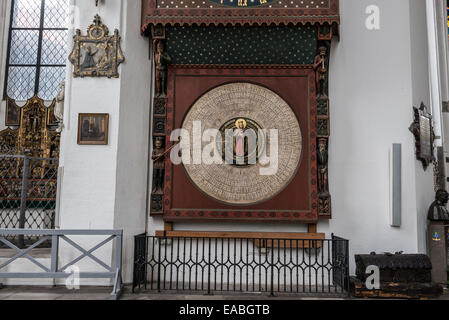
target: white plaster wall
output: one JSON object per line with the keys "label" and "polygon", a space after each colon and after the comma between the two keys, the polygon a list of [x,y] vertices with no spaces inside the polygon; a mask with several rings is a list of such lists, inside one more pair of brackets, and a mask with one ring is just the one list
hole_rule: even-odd
{"label": "white plaster wall", "polygon": [[141,5],[139,1],[131,0],[124,0],[124,19],[122,35],[124,42],[123,49],[126,54],[127,63],[123,65],[121,72],[120,103],[120,115],[117,162],[114,225],[114,229],[124,229],[123,257],[125,257],[123,267],[123,277],[125,282],[131,282],[133,268],[132,259],[134,252],[134,236],[141,233],[145,232],[145,228],[147,212],[147,179],[150,121],[151,63],[149,57],[149,39],[141,36],[139,32],[140,22]]}
{"label": "white plaster wall", "polygon": [[[426,105],[430,105],[430,91],[429,64],[422,61],[427,62],[429,58],[428,41],[427,28],[427,18],[421,13],[425,11],[425,1],[415,0],[410,0],[410,10],[412,18],[410,22],[411,32],[411,45],[412,79],[412,102],[414,106],[419,106],[423,101]],[[417,240],[418,251],[421,253],[426,253],[426,233],[427,211],[435,195],[434,189],[433,166],[424,171],[421,163],[415,160],[416,198]],[[441,108],[441,100],[439,105]]]}
{"label": "white plaster wall", "polygon": [[[341,0],[341,41],[334,46],[330,76],[331,122],[330,175],[330,187],[333,198],[333,220],[319,223],[319,231],[334,232],[350,240],[351,268],[353,273],[353,254],[374,251],[402,251],[410,253],[422,251],[422,217],[432,201],[433,183],[431,169],[424,173],[421,164],[415,160],[414,139],[408,128],[413,119],[412,106],[430,102],[427,65],[427,49],[425,2],[417,0],[380,1],[359,1]],[[393,143],[402,143],[402,226],[398,228],[391,227],[389,219],[389,151]],[[380,7],[380,30],[372,31],[365,28],[365,8],[372,3]]]}
{"label": "white plaster wall", "polygon": [[[137,1],[108,0],[106,5],[95,6],[95,2],[77,0],[72,3],[78,8],[79,18],[74,20],[80,24],[75,27],[85,32],[97,12],[112,33],[115,28],[119,29],[122,37],[122,46],[126,60],[119,69],[120,79],[95,78],[71,79],[66,90],[66,128],[63,132],[61,143],[61,165],[64,171],[60,195],[60,229],[125,229],[126,240],[124,246],[125,281],[130,281],[132,259],[131,236],[144,231],[145,217],[146,176],[149,110],[149,96],[147,88],[147,75],[151,70],[145,71],[148,58],[148,40],[139,35],[140,7]],[[109,144],[105,146],[78,146],[77,141],[78,113],[109,113]],[[112,260],[110,246],[96,252],[106,263]],[[86,247],[95,245],[95,240],[81,239]],[[63,259],[73,258],[75,253],[71,250],[64,253]],[[86,263],[84,267],[96,270],[94,265]],[[110,283],[101,281],[88,281],[95,284]]]}
{"label": "white plaster wall", "polygon": [[[118,79],[104,79],[86,78],[84,79],[73,79],[67,84],[66,97],[67,108],[65,112],[69,112],[65,119],[66,127],[62,134],[61,139],[60,165],[63,169],[63,175],[60,179],[61,183],[60,196],[59,223],[60,229],[112,229],[115,197],[115,178],[118,124],[119,94],[120,83]],[[77,146],[77,126],[79,113],[109,113],[109,144],[105,146]],[[80,23],[79,27],[84,34],[87,28],[92,22],[95,11],[93,2],[80,1],[79,5],[81,10],[90,14],[80,14]],[[111,29],[120,27],[120,16],[116,14],[103,15],[103,20]],[[63,264],[67,261],[76,257],[79,253],[65,245],[61,245],[62,256],[60,258]],[[110,246],[95,253],[107,263],[111,260]],[[97,239],[86,238],[82,244],[87,247],[93,247]],[[116,6],[116,12],[120,12],[120,8]],[[89,266],[82,265],[84,271]]]}
{"label": "white plaster wall", "polygon": [[[63,186],[61,194],[60,228],[99,228],[109,229],[113,227],[113,214],[115,199],[115,189],[119,115],[120,99],[120,79],[94,78],[73,78],[66,91],[66,101],[68,105],[65,111],[68,115],[65,129],[62,134],[61,141],[61,164],[64,168]],[[78,113],[109,113],[109,144],[105,146],[81,146],[77,144]],[[121,1],[109,1],[107,6],[102,6],[97,9],[94,1],[90,2],[77,0],[73,4],[79,8],[79,28],[84,34],[93,20],[94,15],[98,12],[110,30],[121,29]]]}
{"label": "white plaster wall", "polygon": [[[353,254],[374,251],[401,251],[413,253],[418,251],[418,229],[417,216],[422,214],[423,207],[428,206],[432,200],[427,197],[426,189],[433,191],[432,178],[419,171],[423,169],[415,159],[414,137],[408,130],[413,118],[412,107],[418,99],[428,103],[428,95],[416,91],[423,87],[424,92],[428,92],[427,55],[421,49],[427,46],[425,34],[425,6],[418,7],[417,1],[359,1],[341,0],[342,21],[341,28],[341,42],[334,46],[330,76],[331,122],[330,171],[330,187],[333,198],[333,220],[319,223],[319,231],[333,232],[349,239],[351,247],[351,262],[353,267]],[[398,228],[391,227],[389,219],[389,150],[393,143],[402,143],[402,226]],[[372,31],[365,28],[365,7],[374,3],[380,8],[381,30]],[[424,70],[416,69],[419,63]],[[422,79],[419,83],[418,73]]]}

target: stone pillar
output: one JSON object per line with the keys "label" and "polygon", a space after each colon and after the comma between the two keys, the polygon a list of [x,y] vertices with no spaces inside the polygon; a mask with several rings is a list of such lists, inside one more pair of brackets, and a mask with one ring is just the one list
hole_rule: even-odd
{"label": "stone pillar", "polygon": [[[108,26],[111,35],[117,28],[122,38],[122,49],[126,60],[119,68],[120,77],[116,79],[91,77],[70,79],[66,89],[65,128],[62,133],[61,144],[61,165],[63,173],[61,183],[59,220],[61,229],[124,229],[123,260],[123,281],[130,282],[132,278],[133,236],[145,231],[150,107],[150,81],[151,67],[148,54],[149,40],[140,35],[140,1],[130,0],[111,0],[101,2],[97,8],[94,1],[72,0],[75,7],[75,28],[85,34],[95,15],[99,14],[104,24]],[[78,118],[79,113],[109,113],[109,143],[105,146],[82,146],[77,144]],[[108,264],[113,258],[110,246],[96,252],[99,258]],[[101,240],[97,239],[78,239],[87,247],[92,247]],[[79,253],[73,250],[63,251],[62,260],[75,257]],[[90,263],[80,263],[79,267],[97,271],[98,266]],[[70,63],[68,67],[72,71],[73,67]],[[74,44],[70,41],[70,50]],[[99,284],[105,282],[93,282]]]}
{"label": "stone pillar", "polygon": [[6,58],[8,38],[9,25],[10,15],[9,16],[10,11],[11,1],[1,1],[0,4],[0,74],[2,75],[0,78],[1,97],[0,98],[0,130],[3,130],[5,127],[4,123],[5,121],[5,101],[3,101],[3,94],[4,84],[5,76],[4,78],[6,63]]}

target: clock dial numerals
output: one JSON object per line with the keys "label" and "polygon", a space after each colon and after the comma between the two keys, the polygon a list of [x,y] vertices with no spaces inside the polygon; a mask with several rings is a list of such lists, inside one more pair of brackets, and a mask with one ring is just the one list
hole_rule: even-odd
{"label": "clock dial numerals", "polygon": [[265,5],[269,3],[274,2],[274,0],[210,0],[208,1],[213,2],[224,6],[237,7],[256,7]]}

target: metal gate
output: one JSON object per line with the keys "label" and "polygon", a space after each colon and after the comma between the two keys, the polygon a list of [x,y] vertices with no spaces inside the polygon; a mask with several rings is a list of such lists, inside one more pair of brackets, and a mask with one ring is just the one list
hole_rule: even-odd
{"label": "metal gate", "polygon": [[[58,159],[36,158],[18,155],[0,155],[0,229],[54,229],[55,225],[56,196],[57,188]],[[12,236],[8,239],[20,247],[23,247],[39,238],[39,236],[27,235],[21,235],[17,236]]]}

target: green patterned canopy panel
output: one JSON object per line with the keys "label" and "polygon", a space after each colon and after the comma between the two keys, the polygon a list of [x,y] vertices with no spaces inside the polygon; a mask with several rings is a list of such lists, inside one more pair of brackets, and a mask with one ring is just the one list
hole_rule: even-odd
{"label": "green patterned canopy panel", "polygon": [[258,27],[226,26],[166,26],[167,51],[172,59],[172,64],[195,65],[213,64],[218,65],[241,64],[247,65],[256,64],[313,64],[317,46],[317,29],[313,26],[264,26]]}

